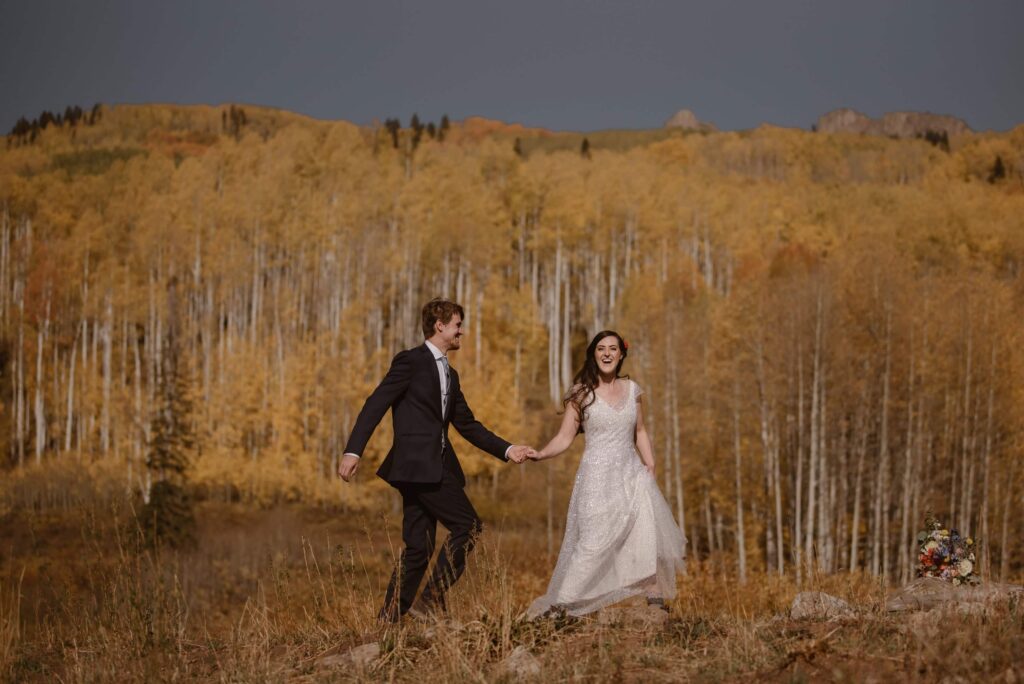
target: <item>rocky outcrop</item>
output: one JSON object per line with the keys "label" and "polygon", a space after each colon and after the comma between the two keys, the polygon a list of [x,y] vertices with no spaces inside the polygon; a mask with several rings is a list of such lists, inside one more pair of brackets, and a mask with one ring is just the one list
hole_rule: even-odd
{"label": "rocky outcrop", "polygon": [[676,112],[664,125],[665,128],[676,128],[708,133],[718,131],[717,126],[709,122],[701,122],[691,110],[687,109],[683,109]]}
{"label": "rocky outcrop", "polygon": [[378,642],[373,642],[354,647],[343,652],[325,656],[318,659],[315,665],[320,669],[342,668],[347,669],[366,669],[380,656],[381,650]]}
{"label": "rocky outcrop", "polygon": [[821,592],[800,592],[794,599],[790,608],[790,617],[795,620],[812,619],[832,619],[854,616],[854,610],[847,602],[837,597]]}
{"label": "rocky outcrop", "polygon": [[995,605],[1004,604],[1011,600],[1024,598],[1024,586],[991,582],[975,586],[955,586],[951,583],[937,578],[924,578],[915,579],[889,596],[885,604],[886,610],[891,612],[914,611],[925,611],[945,607],[952,608],[960,612],[983,612]]}
{"label": "rocky outcrop", "polygon": [[972,132],[965,121],[956,117],[925,112],[888,112],[879,119],[873,119],[864,114],[848,108],[833,110],[819,117],[816,127],[817,131],[825,133],[854,133],[874,135],[882,135],[900,138],[925,137],[928,133],[943,134],[950,137]]}
{"label": "rocky outcrop", "polygon": [[524,646],[520,645],[515,647],[511,654],[496,666],[494,674],[499,678],[507,678],[513,681],[538,677],[541,673],[541,664]]}

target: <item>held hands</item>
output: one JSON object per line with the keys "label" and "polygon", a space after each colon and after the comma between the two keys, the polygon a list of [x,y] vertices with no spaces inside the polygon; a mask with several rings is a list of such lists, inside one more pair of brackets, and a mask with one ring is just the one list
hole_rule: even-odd
{"label": "held hands", "polygon": [[509,449],[508,456],[508,460],[519,465],[528,459],[534,459],[537,453],[532,447],[524,445],[514,445]]}

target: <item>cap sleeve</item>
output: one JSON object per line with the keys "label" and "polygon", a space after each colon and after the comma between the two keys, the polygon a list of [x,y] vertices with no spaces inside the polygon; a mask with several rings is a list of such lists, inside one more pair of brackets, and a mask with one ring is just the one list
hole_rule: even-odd
{"label": "cap sleeve", "polygon": [[633,389],[634,398],[638,401],[640,400],[640,396],[644,394],[643,390],[636,382],[631,380],[632,385]]}

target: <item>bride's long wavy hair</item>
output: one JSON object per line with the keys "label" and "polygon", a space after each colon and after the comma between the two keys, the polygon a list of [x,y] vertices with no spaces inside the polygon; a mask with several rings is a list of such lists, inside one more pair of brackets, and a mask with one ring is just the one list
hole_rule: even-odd
{"label": "bride's long wavy hair", "polygon": [[588,345],[583,365],[573,378],[573,385],[563,400],[563,409],[568,410],[570,403],[578,409],[580,417],[580,431],[582,431],[587,409],[596,401],[595,389],[598,385],[600,380],[599,369],[595,358],[597,345],[603,339],[607,337],[616,337],[621,354],[620,359],[615,369],[616,378],[628,377],[619,373],[628,354],[628,349],[623,338],[615,330],[604,330],[597,333]]}

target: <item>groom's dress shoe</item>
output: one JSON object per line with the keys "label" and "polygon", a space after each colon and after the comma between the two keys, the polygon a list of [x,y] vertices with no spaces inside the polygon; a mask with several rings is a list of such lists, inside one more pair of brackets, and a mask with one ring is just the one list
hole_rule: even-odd
{"label": "groom's dress shoe", "polygon": [[396,606],[389,606],[382,608],[377,617],[377,622],[382,625],[390,625],[400,623],[401,617],[397,604]]}
{"label": "groom's dress shoe", "polygon": [[426,612],[416,607],[411,607],[406,614],[407,618],[419,623],[428,624],[435,622],[434,614]]}

